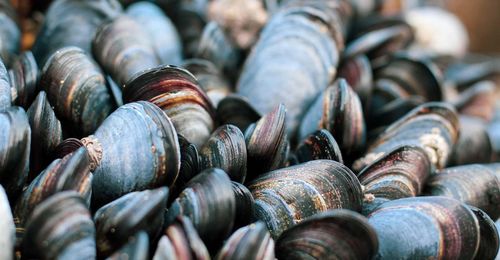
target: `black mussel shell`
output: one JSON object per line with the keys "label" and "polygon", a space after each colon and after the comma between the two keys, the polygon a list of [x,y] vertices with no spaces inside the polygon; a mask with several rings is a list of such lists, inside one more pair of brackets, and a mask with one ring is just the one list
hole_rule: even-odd
{"label": "black mussel shell", "polygon": [[251,192],[249,191],[247,187],[240,183],[232,181],[232,188],[234,193],[236,205],[236,211],[235,209],[236,217],[235,215],[234,229],[242,227],[251,223],[254,214],[255,202]]}
{"label": "black mussel shell", "polygon": [[216,116],[217,116],[217,120],[221,125],[226,124],[231,124],[237,126],[243,133],[247,128],[248,126],[257,121],[261,118],[261,114],[256,111],[248,102],[244,97],[233,94],[234,95],[229,95],[220,101],[217,107]]}
{"label": "black mussel shell", "polygon": [[0,252],[0,259],[14,259],[14,247],[16,240],[16,228],[9,203],[9,201],[6,192],[0,184],[0,230],[2,231],[0,234],[0,244],[2,245],[2,249]]}
{"label": "black mussel shell", "polygon": [[29,51],[23,53],[16,58],[11,66],[11,83],[14,94],[13,102],[17,105],[28,108],[35,98],[38,92],[39,69],[33,54]]}
{"label": "black mussel shell", "polygon": [[324,159],[333,160],[338,162],[343,163],[342,155],[339,147],[335,139],[329,131],[325,129],[321,129],[311,134],[304,139],[298,146],[295,153],[296,158],[299,163],[315,160]]}
{"label": "black mussel shell", "polygon": [[235,231],[227,240],[217,255],[215,259],[220,260],[254,259],[270,260],[275,259],[274,250],[274,241],[271,237],[264,223],[260,222],[256,222],[247,226],[245,226]]}
{"label": "black mussel shell", "polygon": [[113,254],[105,259],[110,260],[145,260],[149,259],[148,250],[149,252],[149,238],[147,233],[143,231],[139,231],[137,234],[129,238],[128,242],[121,248],[113,253]]}
{"label": "black mussel shell", "polygon": [[1,58],[0,59],[0,111],[4,111],[5,110],[12,105],[11,85],[10,84],[9,75]]}

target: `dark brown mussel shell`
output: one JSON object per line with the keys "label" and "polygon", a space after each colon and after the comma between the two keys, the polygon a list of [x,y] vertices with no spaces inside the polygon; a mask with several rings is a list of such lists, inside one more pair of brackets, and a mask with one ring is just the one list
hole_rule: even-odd
{"label": "dark brown mussel shell", "polygon": [[251,192],[249,191],[247,187],[240,183],[232,181],[232,188],[234,193],[236,205],[235,213],[236,213],[234,225],[234,229],[242,227],[251,223],[254,214],[255,202]]}
{"label": "dark brown mussel shell", "polygon": [[347,59],[342,62],[339,67],[338,78],[344,78],[347,82],[358,95],[365,111],[369,107],[368,105],[370,101],[371,96],[373,87],[373,75],[371,65],[369,59],[364,55],[357,55],[357,56]]}
{"label": "dark brown mussel shell", "polygon": [[200,156],[198,150],[195,145],[191,143],[181,135],[178,135],[178,139],[180,150],[180,154],[181,158],[180,163],[180,168],[179,172],[178,177],[170,189],[171,199],[175,199],[182,191],[186,186],[187,183],[196,175],[200,173],[202,167],[200,163]]}
{"label": "dark brown mussel shell", "polygon": [[26,52],[24,52],[14,60],[10,70],[12,90],[13,102],[15,104],[23,107],[28,108],[35,98],[38,92],[39,69],[33,54],[29,51]]}
{"label": "dark brown mussel shell", "polygon": [[[264,114],[273,110],[278,104],[283,103],[287,108],[287,131],[290,135],[295,133],[306,110],[334,78],[339,60],[339,45],[342,41],[336,42],[329,30],[332,25],[328,20],[327,11],[316,8],[312,4],[304,6],[285,8],[274,14],[262,31],[259,39],[246,61],[238,82],[237,93],[249,99],[250,104],[255,107],[258,112]],[[335,31],[340,34],[342,29]]]}
{"label": "dark brown mussel shell", "polygon": [[463,165],[454,167],[446,168],[438,172],[429,179],[426,184],[426,193],[430,195],[451,197],[469,205],[477,207],[483,210],[493,219],[498,219],[500,215],[500,172],[496,172],[495,169],[490,168],[488,164],[472,164],[470,165]]}
{"label": "dark brown mussel shell", "polygon": [[358,213],[349,210],[337,209],[318,214],[306,219],[282,233],[276,243],[276,255],[278,259],[373,259],[378,250],[378,239],[374,229],[369,224],[367,219]]}
{"label": "dark brown mussel shell", "polygon": [[478,250],[474,259],[494,259],[497,254],[499,250],[499,236],[497,228],[494,221],[484,212],[480,209],[476,208],[472,206],[468,206],[476,216],[479,223],[480,233],[480,244]]}
{"label": "dark brown mussel shell", "polygon": [[260,174],[265,172],[283,167],[288,157],[289,147],[289,143],[287,138],[285,121],[286,111],[284,106],[281,104],[272,111],[264,116],[258,121],[252,124],[246,129],[245,134],[248,164],[247,176],[248,180],[252,180]]}
{"label": "dark brown mussel shell", "polygon": [[204,90],[214,106],[217,107],[220,101],[231,93],[231,89],[227,80],[220,71],[211,61],[202,59],[190,59],[184,61],[182,66],[189,71],[195,76],[199,83],[200,87]]}
{"label": "dark brown mussel shell", "polygon": [[278,237],[282,232],[305,219],[317,213],[338,208],[344,208],[360,212],[363,198],[361,185],[355,175],[346,166],[331,160],[316,160],[266,173],[249,184],[249,188],[255,198],[255,218],[264,222],[274,238]]}
{"label": "dark brown mussel shell", "polygon": [[247,152],[244,135],[236,126],[230,125],[223,125],[214,131],[211,136],[200,151],[201,165],[203,169],[214,168],[219,168],[225,171],[233,181],[243,183],[245,180],[247,169]]}
{"label": "dark brown mussel shell", "polygon": [[18,18],[17,17],[16,12],[11,4],[11,1],[3,0],[0,3],[0,24],[2,25],[0,28],[0,59],[3,59],[7,65],[10,64],[16,53],[17,54],[20,48],[21,36],[21,31],[16,23]]}
{"label": "dark brown mussel shell", "polygon": [[447,166],[449,166],[477,163],[489,163],[492,159],[493,148],[488,131],[488,124],[481,119],[476,117],[462,115],[459,117],[460,125],[460,135],[454,147]]}
{"label": "dark brown mussel shell", "polygon": [[274,241],[270,235],[264,223],[260,222],[256,222],[247,226],[245,226],[235,231],[228,239],[215,258],[215,259],[220,260],[256,259],[267,260],[271,260],[275,259],[274,250]]}
{"label": "dark brown mussel shell", "polygon": [[23,253],[23,258],[30,259],[95,259],[96,253],[95,227],[84,199],[75,191],[63,191],[52,196],[37,206],[28,219],[25,238],[23,241],[24,248]]}
{"label": "dark brown mussel shell", "polygon": [[418,196],[423,190],[426,181],[432,170],[430,161],[422,148],[414,146],[401,146],[381,157],[365,168],[358,174],[358,179],[364,187],[365,200],[363,205],[364,213],[368,212],[379,204],[389,200]]}
{"label": "dark brown mussel shell", "polygon": [[141,230],[145,230],[152,239],[156,238],[159,234],[163,225],[163,213],[166,207],[168,196],[168,188],[162,187],[152,190],[147,190],[129,193],[109,203],[102,207],[95,213],[94,218],[96,225],[96,235],[98,254],[103,257],[108,256],[116,250],[126,244],[129,239]]}
{"label": "dark brown mussel shell", "polygon": [[179,1],[174,1],[175,7],[166,10],[171,18],[172,17],[181,38],[185,58],[186,57],[194,57],[196,54],[202,32],[207,21],[206,14],[208,6],[209,0],[198,0],[194,1],[188,0],[181,0]]}
{"label": "dark brown mussel shell", "polygon": [[123,95],[125,103],[138,100],[146,100],[152,102],[163,110],[171,119],[178,133],[182,135],[190,142],[200,147],[207,141],[214,127],[214,123],[215,111],[210,101],[199,85],[194,76],[186,70],[175,66],[163,66],[145,71],[137,75],[127,83],[124,89]]}
{"label": "dark brown mussel shell", "polygon": [[118,1],[114,0],[81,1],[79,0],[57,0],[52,3],[46,13],[44,20],[32,49],[34,55],[39,65],[43,66],[48,58],[59,49],[69,46],[75,46],[80,48],[87,53],[91,53],[91,46],[92,38],[100,25],[104,22],[117,16],[122,12],[122,8]]}
{"label": "dark brown mussel shell", "polygon": [[349,155],[359,151],[365,145],[366,135],[365,125],[362,107],[358,95],[355,93],[344,79],[338,79],[334,84],[329,87],[320,95],[309,109],[302,120],[299,131],[299,138],[303,139],[308,135],[319,129],[325,129],[331,132],[335,139],[339,141],[339,145],[343,153]]}
{"label": "dark brown mussel shell", "polygon": [[180,152],[177,134],[171,121],[165,113],[152,103],[141,101],[127,104],[119,108],[107,118],[94,134],[81,140],[91,154],[91,168],[95,174],[92,184],[93,195],[92,199],[93,207],[99,207],[129,192],[155,188],[162,186],[171,186],[178,176],[180,164]]}
{"label": "dark brown mussel shell", "polygon": [[1,58],[0,59],[0,111],[3,111],[10,107],[12,104],[11,86],[10,83],[9,75]]}
{"label": "dark brown mussel shell", "polygon": [[165,64],[180,65],[182,61],[182,47],[180,37],[175,26],[172,22],[156,4],[143,1],[139,1],[127,7],[126,14],[128,15],[139,23],[143,29],[145,29],[149,36],[154,49],[161,64]]}
{"label": "dark brown mussel shell", "polygon": [[106,85],[104,76],[97,65],[82,49],[75,47],[65,47],[54,53],[48,60],[43,68],[41,79],[41,83],[47,94],[50,104],[53,105],[57,116],[62,120],[69,122],[72,130],[78,135],[87,135],[93,133],[102,122],[114,109],[114,105],[110,94]]}
{"label": "dark brown mussel shell", "polygon": [[496,87],[494,83],[490,81],[481,81],[471,86],[462,92],[460,94],[457,99],[453,101],[453,103],[457,109],[457,111],[461,114],[480,118],[488,122],[493,118],[496,101],[495,94],[495,89]]}
{"label": "dark brown mussel shell", "polygon": [[372,142],[364,156],[354,162],[353,169],[358,172],[363,168],[400,146],[415,146],[423,148],[431,162],[433,169],[441,169],[445,167],[454,145],[458,141],[459,127],[459,121],[455,109],[451,106],[447,104],[439,102],[429,102],[414,109],[407,114],[402,118],[392,124],[380,134],[376,140]]}
{"label": "dark brown mussel shell", "polygon": [[148,253],[149,249],[149,239],[148,234],[144,231],[139,231],[137,234],[129,238],[127,243],[118,250],[116,251],[110,256],[105,259],[110,260],[146,260],[150,258]]}
{"label": "dark brown mussel shell", "polygon": [[27,116],[22,108],[13,106],[0,113],[0,132],[2,137],[0,139],[0,183],[5,189],[11,200],[16,198],[19,193],[22,189],[28,176],[29,168],[29,160],[31,137],[31,132]]}
{"label": "dark brown mussel shell", "polygon": [[212,168],[203,171],[191,180],[176,200],[172,204],[166,214],[167,224],[171,223],[177,216],[182,215],[187,216],[191,221],[202,239],[209,248],[217,247],[220,242],[227,236],[232,229],[236,212],[236,201],[231,182],[227,174],[221,169]]}
{"label": "dark brown mussel shell", "polygon": [[56,159],[27,186],[20,197],[15,206],[14,212],[16,217],[20,219],[21,226],[24,226],[26,219],[35,207],[47,198],[56,193],[66,190],[73,190],[79,193],[82,198],[86,201],[87,206],[90,205],[92,174],[89,167],[89,158],[86,149],[82,147],[61,159]]}
{"label": "dark brown mussel shell", "polygon": [[154,260],[177,259],[186,259],[209,260],[210,256],[206,246],[200,238],[189,218],[184,216],[180,216],[175,219],[175,221],[169,225],[164,234],[159,240],[156,251],[153,257]]}
{"label": "dark brown mussel shell", "polygon": [[481,242],[479,222],[475,215],[468,206],[450,198],[436,196],[399,199],[384,203],[368,216],[369,223],[375,228],[379,242],[379,249],[376,259],[473,259],[476,255]]}
{"label": "dark brown mussel shell", "polygon": [[14,259],[14,251],[16,227],[14,221],[11,211],[11,209],[7,195],[1,184],[0,187],[0,230],[3,230],[0,234],[0,244],[2,245],[2,249],[0,252],[0,259]]}
{"label": "dark brown mussel shell", "polygon": [[325,129],[321,129],[307,136],[298,146],[296,150],[295,154],[297,161],[301,163],[313,160],[325,159],[332,160],[343,163],[341,151],[335,139],[329,131]]}
{"label": "dark brown mussel shell", "polygon": [[261,114],[256,111],[248,102],[246,98],[235,94],[231,94],[226,97],[219,102],[217,108],[216,114],[217,120],[221,125],[226,124],[231,124],[237,126],[243,133],[247,128],[248,126],[257,121],[261,118]]}
{"label": "dark brown mussel shell", "polygon": [[92,42],[92,50],[97,61],[119,86],[124,87],[125,83],[129,81],[135,74],[160,65],[159,61],[154,48],[148,34],[137,21],[125,15],[121,15],[115,19],[102,25],[97,31]]}
{"label": "dark brown mussel shell", "polygon": [[51,156],[54,152],[56,147],[62,142],[63,136],[61,124],[47,99],[47,94],[43,91],[41,91],[36,98],[27,111],[28,118],[31,129],[31,139],[30,168],[29,181],[33,180],[40,171],[50,163]]}

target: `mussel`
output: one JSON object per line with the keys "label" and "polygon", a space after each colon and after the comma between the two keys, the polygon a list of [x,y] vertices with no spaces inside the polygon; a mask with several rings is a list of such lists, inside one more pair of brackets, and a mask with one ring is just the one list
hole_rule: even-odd
{"label": "mussel", "polygon": [[346,166],[331,160],[317,160],[265,173],[248,185],[255,199],[255,218],[264,222],[275,239],[284,231],[314,214],[332,209],[343,208],[360,212],[363,198],[361,185],[356,177]]}
{"label": "mussel", "polygon": [[37,206],[29,217],[27,222],[26,235],[23,241],[23,258],[52,259],[95,259],[96,252],[95,228],[85,201],[79,194],[74,191],[63,191],[52,196]]}
{"label": "mussel", "polygon": [[378,250],[378,240],[374,228],[369,224],[367,219],[358,213],[349,210],[337,209],[318,214],[306,219],[282,233],[276,243],[276,255],[278,259],[373,259]]}
{"label": "mussel", "polygon": [[452,153],[448,162],[448,166],[476,163],[488,163],[494,161],[493,152],[493,143],[488,130],[488,124],[483,120],[479,118],[465,115],[459,115],[460,129],[460,134],[456,144],[454,145]]}
{"label": "mussel", "polygon": [[0,3],[0,24],[2,25],[0,28],[0,59],[4,60],[8,64],[10,64],[16,53],[17,54],[20,48],[21,35],[21,31],[17,24],[17,20],[18,18],[14,9],[10,1],[2,0]]}
{"label": "mussel", "polygon": [[104,76],[95,62],[82,49],[75,47],[66,47],[56,51],[47,61],[42,71],[41,82],[43,88],[47,93],[49,101],[54,107],[55,111],[59,119],[69,122],[72,130],[79,136],[92,134],[106,117],[111,113],[114,108],[109,91],[106,85]]}
{"label": "mussel", "polygon": [[249,191],[247,187],[240,183],[232,181],[232,187],[235,198],[236,205],[235,214],[234,229],[242,227],[249,224],[253,221],[253,217],[255,208],[255,201],[253,197],[251,192]]}
{"label": "mussel", "polygon": [[304,162],[321,159],[326,159],[333,160],[338,162],[343,163],[342,154],[338,144],[335,139],[329,131],[325,129],[321,129],[307,136],[298,146],[295,153],[298,162]]}
{"label": "mussel", "polygon": [[147,233],[143,231],[139,231],[137,234],[130,238],[126,244],[106,259],[109,260],[147,260],[149,256],[148,254],[149,248],[149,238]]}
{"label": "mussel", "polygon": [[9,203],[9,201],[6,192],[0,184],[0,228],[2,231],[0,234],[0,244],[2,248],[0,252],[0,259],[13,259],[14,254],[15,236],[16,228]]}
{"label": "mussel", "polygon": [[22,53],[17,57],[13,60],[10,71],[11,83],[12,102],[17,105],[28,108],[33,101],[38,92],[39,69],[33,54],[29,51]]}
{"label": "mussel", "polygon": [[256,222],[247,226],[245,226],[235,231],[228,239],[217,255],[215,259],[220,260],[254,259],[271,260],[275,259],[274,250],[274,241],[271,237],[264,223],[260,222]]}
{"label": "mussel", "polygon": [[200,147],[207,141],[214,128],[215,111],[210,101],[199,85],[194,76],[185,69],[167,65],[147,70],[137,75],[127,83],[124,89],[123,96],[125,102],[144,100],[150,101],[162,109],[171,119],[178,133],[185,137],[188,141]]}
{"label": "mussel", "polygon": [[1,58],[0,59],[0,111],[4,111],[5,110],[12,105],[11,91],[9,75]]}
{"label": "mussel", "polygon": [[217,120],[220,124],[231,124],[237,126],[240,130],[244,132],[248,126],[257,121],[261,118],[261,114],[256,111],[248,102],[244,97],[235,94],[231,94],[226,97],[219,102],[217,108],[216,114]]}

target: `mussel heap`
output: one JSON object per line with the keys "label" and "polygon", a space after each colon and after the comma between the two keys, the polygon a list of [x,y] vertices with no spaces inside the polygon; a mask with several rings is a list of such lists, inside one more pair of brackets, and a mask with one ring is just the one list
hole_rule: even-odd
{"label": "mussel heap", "polygon": [[[398,259],[494,259],[499,251],[500,181],[500,60],[492,57],[466,54],[466,41],[448,42],[431,30],[412,18],[432,7],[412,9],[396,14],[388,12],[382,0],[165,0],[161,1],[73,0],[52,0],[46,9],[34,9],[20,16],[8,0],[0,0],[0,259]],[[37,15],[40,24],[33,46],[21,47],[21,21]],[[463,29],[449,14],[435,25]]]}

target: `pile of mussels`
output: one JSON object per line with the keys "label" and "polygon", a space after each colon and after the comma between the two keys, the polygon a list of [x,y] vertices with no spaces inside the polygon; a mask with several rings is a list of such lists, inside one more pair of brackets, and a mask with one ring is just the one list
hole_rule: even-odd
{"label": "pile of mussels", "polygon": [[[500,185],[500,128],[499,61],[488,57],[475,60],[418,47],[418,28],[404,15],[387,15],[382,12],[383,1],[253,0],[234,1],[212,0],[168,0],[151,2],[104,0],[55,0],[48,6],[32,49],[20,52],[19,18],[8,0],[0,1],[0,259],[422,259],[494,259],[499,249]],[[238,45],[237,37],[252,45]]]}

